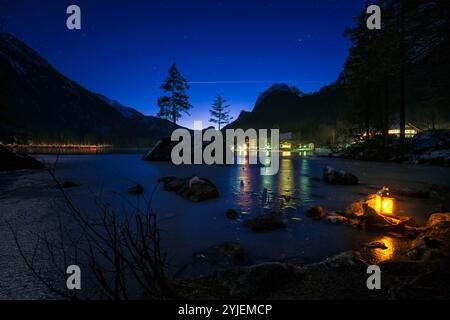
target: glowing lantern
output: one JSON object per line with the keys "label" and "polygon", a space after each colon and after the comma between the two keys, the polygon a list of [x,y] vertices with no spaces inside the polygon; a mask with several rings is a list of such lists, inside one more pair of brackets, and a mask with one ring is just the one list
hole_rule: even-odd
{"label": "glowing lantern", "polygon": [[389,188],[385,187],[383,187],[383,189],[379,191],[376,195],[375,204],[375,208],[374,208],[377,212],[378,213],[382,215],[395,215],[395,198],[392,197],[390,193]]}

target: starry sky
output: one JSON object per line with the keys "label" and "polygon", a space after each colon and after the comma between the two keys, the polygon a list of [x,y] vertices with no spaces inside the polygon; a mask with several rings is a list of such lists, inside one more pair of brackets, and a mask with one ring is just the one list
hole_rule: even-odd
{"label": "starry sky", "polygon": [[[179,123],[192,128],[194,120],[201,120],[208,126],[209,113],[208,108],[217,95],[221,93],[231,106],[231,114],[236,118],[241,110],[251,111],[259,94],[273,84],[282,82],[297,87],[304,92],[311,93],[336,80],[344,64],[350,45],[342,36],[345,27],[352,26],[354,17],[364,9],[365,0],[171,0],[116,0],[39,0],[0,0],[0,16],[5,18],[4,31],[11,33],[39,52],[57,69],[89,90],[100,93],[149,115],[155,115],[157,111],[156,100],[162,93],[159,87],[164,79],[171,64],[176,62],[181,72],[190,82],[189,97],[194,109]],[[72,4],[80,5],[82,16],[82,29],[73,31],[66,29],[66,8]]]}

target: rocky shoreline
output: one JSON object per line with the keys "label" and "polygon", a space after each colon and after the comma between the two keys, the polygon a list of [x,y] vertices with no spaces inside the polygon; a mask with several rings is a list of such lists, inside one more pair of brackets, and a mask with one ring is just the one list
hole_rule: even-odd
{"label": "rocky shoreline", "polygon": [[425,131],[418,134],[413,138],[408,140],[406,145],[401,148],[398,140],[393,140],[388,143],[381,145],[379,141],[375,139],[355,144],[338,152],[334,152],[327,155],[330,157],[366,161],[391,162],[432,165],[443,166],[450,166],[450,130],[436,130],[432,131]]}
{"label": "rocky shoreline", "polygon": [[[450,220],[449,213],[433,214],[426,225],[420,226],[409,220],[406,224],[398,217],[400,225],[388,226],[386,222],[378,219],[369,208],[363,205],[372,198],[370,197],[354,203],[341,212],[329,212],[319,207],[312,207],[304,216],[316,219],[318,224],[325,223],[347,225],[359,229],[358,232],[366,232],[402,239],[408,244],[391,258],[381,261],[377,260],[377,255],[381,254],[386,256],[392,249],[392,244],[387,241],[375,241],[316,263],[300,264],[290,260],[262,263],[249,258],[244,246],[234,242],[222,243],[214,247],[215,252],[236,262],[223,265],[223,269],[202,277],[187,279],[175,277],[172,281],[177,293],[182,297],[188,299],[342,299],[404,299],[426,298],[437,299],[450,297],[448,290],[450,282],[448,273],[449,259],[449,236]],[[186,178],[167,177],[160,179],[164,189],[195,202],[200,201],[203,193],[212,194],[216,188],[212,182],[205,178],[194,175]],[[270,232],[279,228],[283,229],[284,212],[277,212],[276,203],[265,215],[248,217],[233,209],[221,212],[234,223],[240,223],[253,232]],[[323,177],[310,177],[311,180],[320,181],[332,185],[336,184],[349,185],[349,181],[356,182],[352,174],[327,167],[323,172]],[[448,199],[448,190],[436,187],[424,190],[395,190],[393,193],[425,199],[431,198]],[[378,264],[382,271],[382,291],[369,291],[366,286],[367,275],[366,270],[368,264]],[[142,195],[143,185],[137,185],[125,191],[131,196]],[[206,259],[199,252],[197,259]],[[348,180],[338,180],[344,177],[352,177]],[[333,182],[327,181],[326,176],[330,179],[337,179]]]}
{"label": "rocky shoreline", "polygon": [[[450,299],[450,213],[432,213],[424,226],[417,225],[414,220],[405,216],[386,216],[378,214],[372,207],[376,195],[370,195],[365,199],[354,203],[341,212],[327,212],[321,207],[312,207],[304,213],[306,217],[327,223],[352,226],[364,232],[376,233],[388,237],[383,240],[366,243],[358,249],[347,251],[317,263],[303,264],[272,262],[228,268],[200,278],[174,280],[174,286],[184,299],[284,299],[292,300],[303,299],[309,300],[314,299]],[[270,232],[285,227],[280,215],[275,212],[270,212],[242,222],[245,227],[255,232]],[[324,182],[330,183],[337,182],[344,185],[357,183],[358,179],[352,174],[327,167],[324,171]],[[218,245],[218,251],[240,265],[246,258],[245,250],[237,243]],[[366,283],[368,277],[367,268],[371,265],[378,265],[382,273],[382,290],[368,290]],[[394,244],[389,239],[401,239],[406,244],[399,248],[393,248]],[[237,213],[230,209],[224,214],[231,219],[236,218]]]}
{"label": "rocky shoreline", "polygon": [[180,280],[175,280],[174,285],[183,298],[192,299],[276,299],[291,300],[304,299],[308,300],[323,299],[349,299],[353,300],[370,299],[450,299],[450,213],[440,213],[431,215],[423,233],[411,241],[410,246],[404,249],[402,253],[394,259],[390,259],[377,263],[382,272],[382,290],[369,290],[366,285],[367,277],[367,267],[373,263],[372,258],[374,251],[390,249],[379,244],[368,244],[358,250],[347,251],[318,263],[303,265],[292,264],[277,262],[234,268],[216,272],[208,276],[196,279]]}

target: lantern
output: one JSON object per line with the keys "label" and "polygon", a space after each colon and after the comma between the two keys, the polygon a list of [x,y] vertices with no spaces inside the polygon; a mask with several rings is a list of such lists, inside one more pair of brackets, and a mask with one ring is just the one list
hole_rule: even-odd
{"label": "lantern", "polygon": [[382,187],[384,188],[377,192],[375,202],[375,208],[374,208],[377,212],[378,214],[385,215],[391,215],[389,216],[395,215],[395,198],[392,197],[390,193],[389,188],[385,187]]}

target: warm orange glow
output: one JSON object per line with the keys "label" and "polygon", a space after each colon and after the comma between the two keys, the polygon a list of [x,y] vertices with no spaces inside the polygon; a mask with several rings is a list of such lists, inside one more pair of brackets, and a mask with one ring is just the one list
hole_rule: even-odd
{"label": "warm orange glow", "polygon": [[389,237],[385,236],[384,236],[377,240],[378,241],[382,243],[387,247],[385,248],[378,248],[372,251],[377,261],[377,263],[385,261],[387,261],[393,258],[395,253],[395,245],[393,239]]}
{"label": "warm orange glow", "polygon": [[394,200],[391,198],[385,198],[378,195],[376,197],[376,209],[378,213],[382,214],[393,215],[394,213]]}
{"label": "warm orange glow", "polygon": [[27,145],[13,144],[9,144],[6,146],[13,148],[52,148],[59,149],[57,148],[72,149],[91,149],[104,148],[113,147],[110,145],[93,145],[73,144],[31,144]]}
{"label": "warm orange glow", "polygon": [[376,210],[377,213],[383,215],[394,216],[395,214],[395,200],[396,199],[391,196],[388,188],[385,187],[377,193],[375,199],[375,201],[371,201],[369,204],[372,208]]}

